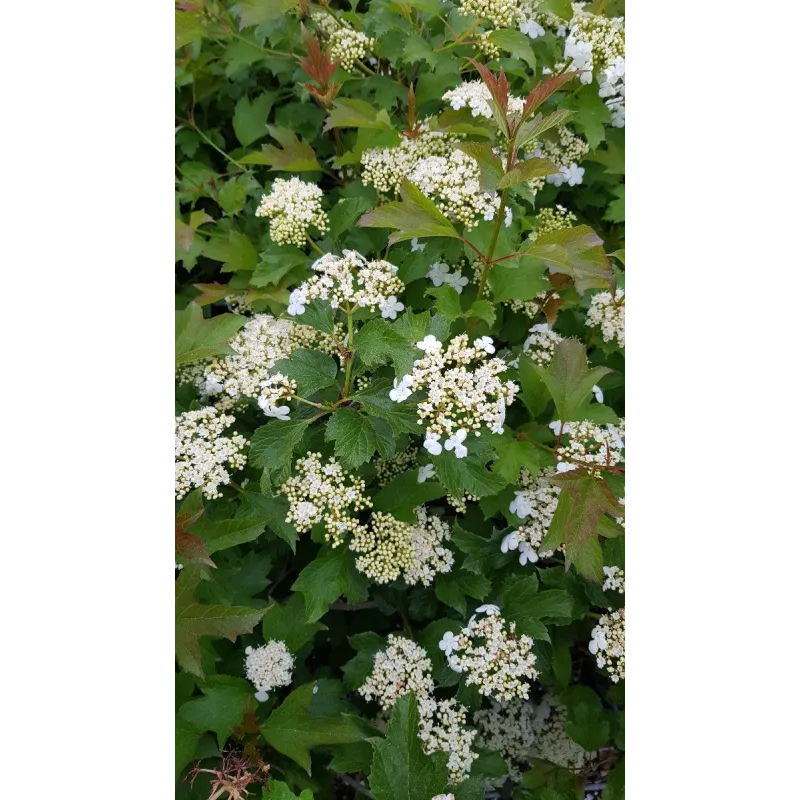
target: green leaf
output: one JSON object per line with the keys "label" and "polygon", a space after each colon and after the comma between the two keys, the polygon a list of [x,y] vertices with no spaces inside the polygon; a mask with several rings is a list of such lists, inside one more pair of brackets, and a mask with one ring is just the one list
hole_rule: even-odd
{"label": "green leaf", "polygon": [[333,757],[328,766],[329,771],[337,773],[360,773],[365,774],[369,771],[372,760],[372,747],[368,741],[359,741],[332,747]]}
{"label": "green leaf", "polygon": [[260,287],[279,283],[290,271],[299,266],[310,263],[310,257],[298,248],[291,245],[277,245],[273,243],[260,253],[260,260],[250,278],[250,285]]}
{"label": "green leaf", "polygon": [[515,438],[514,434],[507,430],[500,436],[492,435],[490,440],[495,450],[502,455],[495,462],[493,466],[495,472],[509,483],[517,483],[521,468],[526,468],[531,475],[535,475],[540,467],[542,451],[530,442]]}
{"label": "green leaf", "polygon": [[600,800],[624,800],[625,794],[625,773],[624,758],[614,766],[614,767],[608,775],[606,785]]}
{"label": "green leaf", "polygon": [[303,595],[293,592],[288,601],[282,605],[275,601],[267,608],[262,621],[262,632],[265,640],[283,640],[291,653],[296,653],[311,640],[318,631],[328,630],[324,624],[317,622],[307,622],[305,616],[305,605]]}
{"label": "green leaf", "polygon": [[334,241],[340,241],[344,235],[350,232],[358,218],[373,206],[372,202],[367,197],[353,197],[344,199],[334,205],[329,214],[330,234]]}
{"label": "green leaf", "polygon": [[399,327],[391,324],[382,319],[375,319],[367,322],[358,332],[355,338],[356,350],[359,356],[366,366],[372,367],[403,356],[408,348],[408,343]]}
{"label": "green leaf", "polygon": [[203,542],[209,555],[224,549],[255,540],[265,529],[265,521],[245,518],[240,518],[217,520],[203,516],[199,520],[189,527],[189,531],[200,538]]}
{"label": "green leaf", "polygon": [[486,577],[469,572],[457,571],[458,572],[442,573],[435,576],[435,594],[440,601],[457,610],[462,616],[466,614],[466,596],[483,600],[491,588],[491,581]]}
{"label": "green leaf", "polygon": [[176,323],[175,362],[177,366],[212,356],[229,354],[233,352],[229,345],[231,339],[248,320],[244,316],[232,314],[224,314],[205,320],[201,306],[191,302],[186,308],[176,314]]}
{"label": "green leaf", "polygon": [[377,800],[429,800],[433,797],[444,792],[448,784],[447,756],[442,752],[425,755],[418,735],[419,717],[416,698],[413,693],[404,695],[395,704],[385,738],[370,740],[373,748],[373,758],[369,781],[370,789]]}
{"label": "green leaf", "polygon": [[249,457],[250,464],[263,469],[277,482],[283,482],[288,475],[294,450],[301,440],[310,422],[307,418],[296,420],[274,420],[256,430],[251,439]]}
{"label": "green leaf", "polygon": [[365,727],[357,717],[341,711],[349,710],[350,706],[329,695],[337,693],[338,682],[331,680],[318,680],[294,690],[277,709],[273,711],[261,729],[264,739],[273,747],[299,764],[307,773],[311,775],[311,760],[309,750],[315,747],[346,743],[364,739],[366,735]]}
{"label": "green leaf", "polygon": [[598,583],[603,582],[602,554],[598,539],[598,522],[605,513],[615,517],[622,515],[622,507],[605,482],[577,470],[553,477],[552,483],[561,489],[557,507],[549,528],[542,542],[542,549],[555,549],[563,543],[565,547],[565,563],[568,568],[574,562],[577,571],[585,577]]}
{"label": "green leaf", "polygon": [[459,550],[466,555],[464,562],[464,568],[479,575],[484,575],[491,571],[504,565],[508,557],[500,551],[500,543],[484,536],[480,536],[464,529],[456,522],[453,527],[452,534],[452,541]]}
{"label": "green leaf", "polygon": [[236,137],[243,146],[247,146],[263,136],[267,136],[267,129],[266,124],[269,113],[278,96],[278,92],[264,92],[251,102],[247,96],[242,96],[235,107],[232,123]]}
{"label": "green leaf", "polygon": [[528,181],[538,177],[543,177],[559,172],[559,168],[552,162],[545,158],[530,158],[516,164],[511,170],[504,174],[496,186],[501,189],[513,187],[524,181]]}
{"label": "green leaf", "polygon": [[204,696],[189,701],[180,708],[179,715],[183,720],[201,731],[212,731],[216,734],[220,751],[224,746],[233,728],[240,724],[253,692],[251,684],[246,680],[226,675],[211,675],[199,686]]}
{"label": "green leaf", "polygon": [[294,794],[289,788],[287,784],[272,778],[269,782],[269,789],[265,788],[262,796],[263,800],[315,800],[312,791],[308,788],[303,789],[299,796]]}
{"label": "green leaf", "polygon": [[179,10],[177,7],[175,10],[175,49],[177,50],[206,34],[202,16],[195,12]]}
{"label": "green leaf", "polygon": [[531,146],[543,133],[550,129],[563,124],[574,112],[568,109],[560,109],[548,115],[537,114],[523,124],[518,135],[518,139],[519,147]]}
{"label": "green leaf", "polygon": [[567,709],[567,721],[565,727],[568,736],[586,750],[591,752],[598,750],[607,743],[610,735],[610,721],[600,698],[593,690],[586,686],[573,686],[566,689],[561,698]]}
{"label": "green leaf", "polygon": [[181,669],[204,678],[201,662],[199,639],[204,636],[226,637],[234,642],[238,635],[251,632],[266,611],[246,607],[198,604],[194,600],[194,594],[200,580],[199,569],[193,565],[187,565],[181,573],[176,582],[176,596],[175,601],[176,623],[175,633],[176,655]]}
{"label": "green leaf", "polygon": [[499,156],[495,154],[492,145],[487,142],[479,142],[470,141],[458,143],[455,147],[476,160],[480,169],[480,186],[483,191],[494,191],[500,184],[504,173],[503,164]]}
{"label": "green leaf", "polygon": [[503,609],[505,616],[516,623],[519,631],[536,639],[551,641],[544,625],[549,624],[567,624],[572,621],[574,606],[570,594],[562,589],[550,589],[539,591],[537,576],[513,576],[504,583]]}
{"label": "green leaf", "polygon": [[593,386],[597,384],[601,378],[613,371],[600,365],[589,370],[585,346],[580,341],[573,339],[565,339],[556,345],[550,363],[545,367],[532,363],[532,368],[539,376],[547,388],[555,404],[558,417],[562,422],[575,421],[579,408],[590,398]]}
{"label": "green leaf", "polygon": [[438,313],[440,314],[449,322],[456,320],[464,315],[461,308],[460,296],[452,286],[446,285],[439,287],[432,287],[427,289],[426,294],[432,296],[437,299],[436,308]]}
{"label": "green leaf", "polygon": [[464,316],[468,318],[476,318],[485,321],[490,328],[494,323],[496,315],[495,309],[491,302],[483,300],[476,300],[472,305],[469,310]]}
{"label": "green leaf", "polygon": [[377,449],[383,458],[388,458],[394,454],[395,446],[393,434],[387,422],[379,418],[371,417],[359,413],[351,407],[341,407],[334,412],[327,423],[325,436],[327,441],[334,441],[334,451],[345,469],[354,469],[370,459]]}
{"label": "green leaf", "polygon": [[298,0],[241,0],[235,7],[238,16],[240,29],[258,25],[264,22],[278,19],[289,11],[298,7]]}
{"label": "green leaf", "polygon": [[203,247],[203,256],[213,260],[223,262],[222,270],[227,272],[240,271],[252,271],[256,268],[258,261],[258,254],[249,239],[243,234],[235,230],[231,230],[227,239],[215,237],[209,239]]}
{"label": "green leaf", "polygon": [[240,158],[239,162],[245,164],[257,164],[266,165],[276,171],[302,172],[307,171],[323,171],[318,162],[314,150],[308,142],[302,141],[290,130],[274,126],[267,125],[266,129],[272,137],[279,143],[280,147],[270,144],[262,145],[261,151],[252,153]]}
{"label": "green leaf", "polygon": [[609,261],[602,248],[603,242],[592,229],[585,225],[579,225],[553,231],[540,235],[536,240],[525,245],[521,253],[540,259],[548,266],[551,273],[562,273],[571,277],[578,292],[582,294],[587,288],[607,288],[613,285],[613,272]]}
{"label": "green leaf", "polygon": [[443,451],[440,455],[432,457],[438,480],[456,498],[466,492],[478,498],[497,493],[507,485],[507,481],[498,474],[490,471],[486,466],[486,461],[495,456],[484,439],[470,436],[465,443],[468,448],[468,455],[457,459],[452,451]]}
{"label": "green leaf", "polygon": [[504,50],[510,53],[513,57],[523,59],[533,71],[536,67],[536,58],[531,43],[531,39],[525,34],[517,30],[501,28],[492,31],[489,36],[489,41]]}
{"label": "green leaf", "polygon": [[307,398],[316,392],[326,387],[334,384],[338,370],[336,363],[331,357],[317,350],[300,349],[294,351],[289,358],[277,361],[271,371],[273,375],[279,373],[297,382],[297,395]]}
{"label": "green leaf", "polygon": [[363,100],[352,98],[341,97],[336,99],[323,128],[325,131],[335,128],[348,127],[367,128],[394,131],[394,127],[385,109],[378,109]]}
{"label": "green leaf", "polygon": [[249,518],[258,520],[267,525],[269,530],[287,543],[294,553],[298,536],[297,530],[290,524],[285,521],[289,509],[288,501],[282,496],[274,497],[257,492],[245,491],[241,496],[241,504],[236,516],[240,518]]}
{"label": "green leaf", "polygon": [[176,779],[177,780],[185,766],[191,762],[193,758],[197,744],[202,734],[196,727],[183,720],[180,716],[176,716],[175,721],[175,757]]}
{"label": "green leaf", "polygon": [[494,265],[489,273],[488,279],[492,292],[493,298],[498,302],[516,299],[525,300],[533,298],[536,294],[553,287],[545,276],[543,266],[538,260],[525,258],[517,258]]}
{"label": "green leaf", "polygon": [[374,379],[367,388],[353,395],[353,400],[359,402],[368,414],[386,421],[394,434],[409,433],[415,434],[419,433],[419,428],[416,411],[414,405],[403,403],[396,403],[388,396],[393,384],[388,379]]}
{"label": "green leaf", "polygon": [[437,60],[437,55],[432,49],[428,41],[421,36],[415,33],[410,33],[406,39],[403,54],[403,62],[407,64],[412,64],[417,62],[424,61],[432,68],[436,66]]}
{"label": "green leaf", "polygon": [[461,238],[452,224],[439,210],[435,204],[429,199],[414,185],[405,180],[400,189],[401,201],[393,201],[377,208],[362,216],[357,223],[359,227],[368,227],[391,228],[396,230],[388,237],[390,245],[406,240],[439,236],[453,238]]}
{"label": "green leaf", "polygon": [[343,666],[344,684],[348,691],[354,691],[364,684],[373,668],[375,654],[386,647],[386,640],[378,634],[373,632],[364,632],[348,637],[348,641],[352,648],[356,651],[356,655]]}
{"label": "green leaf", "polygon": [[406,522],[416,522],[415,508],[427,502],[444,496],[448,493],[442,485],[434,481],[418,482],[418,469],[402,473],[393,479],[379,491],[373,500],[373,508],[378,511],[382,511]]}
{"label": "green leaf", "polygon": [[364,575],[357,571],[350,551],[343,545],[336,548],[327,546],[322,548],[315,559],[302,570],[292,586],[292,590],[302,593],[305,599],[307,622],[314,622],[322,617],[328,610],[331,604],[344,594],[351,603],[363,602],[366,598],[368,583]]}
{"label": "green leaf", "polygon": [[297,319],[304,324],[310,326],[329,335],[335,334],[335,326],[334,313],[329,301],[318,299],[306,304],[304,313]]}

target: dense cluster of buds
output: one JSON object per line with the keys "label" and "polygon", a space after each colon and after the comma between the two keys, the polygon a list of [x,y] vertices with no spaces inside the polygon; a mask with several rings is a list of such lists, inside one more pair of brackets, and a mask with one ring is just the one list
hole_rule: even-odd
{"label": "dense cluster of buds", "polygon": [[549,325],[545,323],[540,323],[532,326],[529,330],[529,335],[525,340],[522,347],[523,352],[527,355],[537,364],[541,366],[546,366],[552,359],[557,344],[563,341],[563,337],[551,329]]}
{"label": "dense cluster of buds", "polygon": [[274,179],[270,195],[263,195],[255,214],[259,217],[266,217],[270,219],[270,234],[272,241],[278,244],[292,244],[300,246],[305,244],[309,229],[313,227],[323,234],[328,228],[328,218],[321,205],[323,191],[315,184],[302,181],[295,176],[290,179]]}
{"label": "dense cluster of buds", "polygon": [[466,709],[454,700],[437,701],[433,694],[435,688],[431,673],[432,665],[424,649],[410,640],[391,633],[388,639],[388,648],[375,654],[372,672],[358,691],[365,699],[377,701],[385,712],[390,711],[401,696],[413,692],[417,700],[419,715],[419,737],[427,754],[439,751],[448,753],[448,766],[451,782],[457,784],[466,777],[477,754],[470,749],[477,732],[466,728]]}
{"label": "dense cluster of buds", "polygon": [[590,148],[587,142],[578,136],[566,126],[558,126],[553,132],[549,132],[533,147],[530,157],[547,158],[559,168],[559,172],[530,180],[529,185],[532,191],[536,192],[548,183],[559,187],[565,183],[572,187],[582,183],[585,170],[579,166],[580,161],[588,154]]}
{"label": "dense cluster of buds", "polygon": [[352,70],[357,62],[365,60],[374,49],[376,41],[362,32],[354,30],[348,23],[323,10],[312,15],[318,30],[330,42],[330,56],[333,61],[340,61],[343,68],[348,71]]}
{"label": "dense cluster of buds", "polygon": [[488,62],[500,57],[501,49],[490,38],[491,32],[476,33],[474,43],[474,47],[478,55]]}
{"label": "dense cluster of buds", "polygon": [[588,648],[591,654],[596,656],[597,666],[607,672],[614,683],[625,678],[625,608],[602,616],[592,631]]}
{"label": "dense cluster of buds", "polygon": [[624,595],[625,585],[624,571],[620,568],[616,566],[604,566],[603,569],[604,576],[603,591],[615,591]]}
{"label": "dense cluster of buds", "polygon": [[509,505],[510,512],[528,521],[517,530],[505,536],[501,543],[502,553],[518,549],[520,564],[535,563],[541,558],[553,556],[554,550],[541,551],[541,543],[548,530],[558,504],[558,499],[561,489],[551,483],[549,479],[555,474],[555,470],[549,469],[540,470],[533,478],[527,470],[522,469],[519,483],[523,490],[515,492],[515,498]]}
{"label": "dense cluster of buds", "polygon": [[564,768],[576,771],[583,769],[598,755],[593,752],[588,752],[570,738],[566,731],[567,715],[566,708],[546,697],[537,709],[534,731],[535,740],[531,753],[532,757],[548,761]]}
{"label": "dense cluster of buds", "polygon": [[446,156],[458,140],[450,133],[430,130],[429,119],[421,122],[417,135],[403,137],[398,146],[391,148],[369,148],[364,151],[361,158],[362,167],[361,180],[366,185],[372,184],[380,192],[389,193],[398,191],[402,183],[410,174],[419,161],[434,156]]}
{"label": "dense cluster of buds", "polygon": [[415,509],[416,522],[411,524],[400,521],[388,514],[377,512],[372,516],[369,526],[355,532],[350,549],[359,554],[355,562],[356,568],[378,583],[387,583],[402,576],[408,585],[421,584],[428,587],[436,574],[450,572],[454,560],[453,553],[443,544],[451,538],[449,526],[437,516],[428,516],[424,506]]}
{"label": "dense cluster of buds", "polygon": [[534,241],[540,236],[559,230],[565,229],[573,226],[577,221],[577,217],[561,205],[556,205],[555,207],[549,208],[544,208],[535,216],[535,233],[529,237],[531,241]]}
{"label": "dense cluster of buds", "polygon": [[295,465],[295,474],[280,487],[279,492],[287,497],[290,507],[285,521],[301,532],[308,532],[315,524],[322,523],[325,529],[325,537],[336,548],[348,533],[358,533],[364,529],[355,516],[362,510],[372,506],[371,500],[364,494],[365,484],[364,480],[345,472],[335,459],[331,458],[323,465],[320,453],[309,452],[306,456],[298,459]]}
{"label": "dense cluster of buds", "polygon": [[521,17],[521,12],[519,0],[460,0],[460,14],[474,16],[482,20],[488,20],[497,28],[512,28]]}
{"label": "dense cluster of buds", "polygon": [[[447,656],[449,666],[457,672],[466,674],[466,685],[475,685],[481,694],[502,701],[517,697],[527,699],[529,694],[529,681],[537,678],[536,657],[532,651],[533,641],[528,635],[516,635],[516,624],[505,620],[495,605],[481,606],[458,635],[447,634],[440,644]],[[483,612],[483,616],[476,615]]]}
{"label": "dense cluster of buds", "polygon": [[316,260],[311,268],[317,273],[291,292],[287,312],[291,315],[304,314],[306,303],[317,298],[329,302],[333,309],[342,308],[349,311],[358,308],[368,308],[372,311],[379,307],[383,318],[395,319],[404,306],[397,298],[406,288],[396,275],[397,267],[384,260],[369,261],[356,251],[344,250],[342,257],[329,253]]}
{"label": "dense cluster of buds", "polygon": [[294,659],[283,640],[271,640],[257,648],[247,647],[245,651],[246,655],[245,663],[246,675],[256,688],[255,698],[261,702],[268,700],[268,693],[275,688],[290,685],[292,678],[292,671]]}
{"label": "dense cluster of buds", "polygon": [[620,347],[625,347],[625,293],[623,289],[617,289],[614,295],[607,291],[599,292],[592,297],[590,308],[587,313],[586,324],[591,327],[599,327],[605,342],[610,342],[616,339]]}
{"label": "dense cluster of buds", "polygon": [[490,337],[481,337],[470,345],[466,333],[452,339],[446,350],[431,334],[418,343],[417,347],[425,352],[425,356],[415,362],[411,374],[403,376],[390,393],[390,399],[401,403],[417,390],[425,391],[426,396],[417,406],[419,423],[427,425],[424,447],[435,456],[442,452],[442,436],[446,437],[444,448],[460,458],[467,455],[468,449],[464,443],[469,431],[479,435],[484,427],[495,433],[502,433],[506,407],[512,403],[519,389],[512,381],[502,382],[498,376],[508,369],[507,363],[499,358],[488,358],[496,351]]}
{"label": "dense cluster of buds", "polygon": [[194,488],[201,488],[206,497],[212,499],[222,496],[218,486],[229,483],[231,471],[243,468],[246,462],[246,457],[243,452],[249,441],[241,435],[223,436],[223,431],[236,421],[234,417],[223,413],[213,407],[205,407],[198,410],[186,412],[175,418],[175,498],[179,500]]}
{"label": "dense cluster of buds", "polygon": [[544,291],[537,293],[531,300],[513,300],[509,301],[508,306],[515,312],[524,314],[532,320],[536,318],[540,312],[542,312],[548,302],[559,300],[561,296],[557,293]]}
{"label": "dense cluster of buds", "polygon": [[410,468],[417,464],[418,448],[411,447],[395,454],[389,459],[377,458],[374,463],[376,473],[377,481],[380,486],[384,486],[395,477]]}
{"label": "dense cluster of buds", "polygon": [[576,8],[570,24],[569,34],[565,41],[564,53],[566,58],[571,59],[570,69],[583,70],[580,79],[584,84],[592,83],[593,71],[603,71],[618,59],[624,59],[625,51],[625,38],[624,17],[610,18],[585,12],[581,8]]}
{"label": "dense cluster of buds", "polygon": [[623,418],[619,425],[602,425],[589,421],[566,423],[562,424],[559,420],[551,424],[552,429],[561,431],[562,441],[556,451],[557,471],[564,472],[579,466],[585,467],[592,473],[601,471],[602,469],[615,466],[623,460],[625,426]]}

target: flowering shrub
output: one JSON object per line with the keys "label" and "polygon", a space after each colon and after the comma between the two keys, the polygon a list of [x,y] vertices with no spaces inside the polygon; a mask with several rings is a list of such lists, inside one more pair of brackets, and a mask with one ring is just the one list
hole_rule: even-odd
{"label": "flowering shrub", "polygon": [[562,0],[331,0],[193,0],[177,3],[176,428],[176,755],[179,798],[371,798],[375,800],[623,798],[625,637],[624,490],[624,209],[625,31],[621,1],[570,4]]}

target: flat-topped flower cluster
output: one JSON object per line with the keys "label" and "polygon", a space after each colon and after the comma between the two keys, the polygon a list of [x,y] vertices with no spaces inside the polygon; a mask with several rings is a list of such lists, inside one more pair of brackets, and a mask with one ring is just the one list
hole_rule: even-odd
{"label": "flat-topped flower cluster", "polygon": [[270,690],[291,684],[294,659],[283,640],[270,640],[266,644],[256,648],[246,647],[245,669],[247,678],[252,682],[256,689],[255,697],[261,702],[267,701]]}
{"label": "flat-topped flower cluster", "polygon": [[263,195],[255,214],[259,217],[266,217],[270,219],[270,234],[272,241],[278,244],[292,244],[300,246],[305,243],[308,232],[312,227],[323,233],[328,229],[328,218],[320,203],[324,192],[315,184],[302,181],[296,177],[288,179],[276,178],[269,195]]}

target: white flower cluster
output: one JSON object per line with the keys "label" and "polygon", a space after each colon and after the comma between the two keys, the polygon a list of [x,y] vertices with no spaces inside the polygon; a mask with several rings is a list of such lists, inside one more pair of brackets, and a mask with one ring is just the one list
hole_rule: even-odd
{"label": "white flower cluster", "polygon": [[191,369],[183,369],[178,377],[184,382],[194,383],[204,397],[223,399],[219,407],[229,407],[242,396],[257,399],[261,393],[262,384],[270,378],[269,371],[278,360],[288,357],[294,351],[301,348],[315,348],[331,354],[336,351],[333,339],[309,326],[302,325],[291,320],[277,319],[268,314],[257,314],[231,339],[229,346],[234,352],[228,356],[190,365]]}
{"label": "white flower cluster", "polygon": [[513,311],[524,314],[532,320],[542,311],[548,300],[557,300],[561,297],[557,293],[544,291],[537,293],[531,300],[511,300],[508,304]]}
{"label": "white flower cluster", "polygon": [[224,300],[230,312],[233,313],[246,316],[253,312],[252,301],[247,298],[246,294],[241,293],[224,296]]}
{"label": "white flower cluster", "polygon": [[463,780],[469,772],[473,761],[478,755],[470,750],[477,731],[466,729],[466,709],[454,700],[437,701],[433,696],[434,684],[431,675],[432,665],[424,649],[409,640],[391,633],[388,639],[388,648],[375,654],[372,673],[358,691],[366,700],[376,700],[384,711],[390,711],[399,697],[412,692],[416,695],[420,720],[419,725],[419,737],[426,754],[441,751],[449,754],[448,765],[451,782],[455,784]]}
{"label": "white flower cluster", "polygon": [[534,192],[541,188],[545,182],[559,187],[565,183],[572,187],[582,183],[585,170],[578,164],[588,152],[590,148],[587,142],[579,137],[566,126],[558,126],[555,130],[555,134],[538,141],[530,156],[547,158],[559,167],[559,172],[549,175],[544,178],[535,178],[529,181],[529,185]]}
{"label": "white flower cluster", "polygon": [[426,353],[425,357],[416,361],[410,375],[405,375],[390,393],[390,398],[399,403],[418,390],[424,390],[427,397],[416,406],[420,425],[427,422],[425,449],[433,455],[442,453],[441,436],[448,436],[443,446],[448,451],[453,450],[457,458],[465,457],[468,451],[464,442],[470,430],[478,436],[483,425],[495,433],[502,433],[506,407],[513,402],[520,387],[510,381],[503,383],[498,376],[509,368],[501,358],[487,358],[495,349],[490,337],[481,337],[470,346],[467,334],[462,334],[453,338],[446,350],[434,336],[428,335],[416,345]]}
{"label": "white flower cluster", "polygon": [[616,127],[624,127],[625,123],[625,57],[617,56],[600,74],[598,78],[599,88],[599,96],[605,99],[605,102],[611,113],[610,120],[612,125]]}
{"label": "white flower cluster", "polygon": [[[473,117],[483,116],[488,119],[493,119],[491,103],[491,92],[482,80],[464,81],[457,87],[444,93],[442,100],[450,105],[455,111],[465,107],[469,108]],[[521,114],[524,106],[525,98],[509,95],[508,111],[513,115]]]}
{"label": "white flower cluster", "polygon": [[322,299],[329,301],[333,310],[342,307],[349,311],[358,308],[368,308],[373,311],[379,306],[383,318],[395,319],[404,306],[396,297],[405,290],[404,284],[396,277],[397,267],[384,260],[370,261],[356,251],[344,250],[342,257],[329,253],[316,260],[311,267],[317,273],[291,292],[287,312],[291,315],[303,314],[309,300]]}
{"label": "white flower cluster", "polygon": [[214,407],[205,407],[198,410],[186,412],[175,418],[175,498],[179,500],[194,488],[201,488],[207,499],[221,497],[220,484],[228,484],[231,471],[243,468],[247,458],[242,452],[249,442],[240,434],[229,437],[221,435],[235,420],[233,416],[222,413]]}
{"label": "white flower cluster", "polygon": [[270,219],[270,236],[275,244],[293,244],[301,246],[305,243],[308,229],[313,226],[323,234],[328,228],[328,218],[321,205],[322,190],[314,184],[302,181],[295,176],[290,179],[275,178],[269,195],[263,195],[255,214],[259,217],[266,217]]}
{"label": "white flower cluster", "polygon": [[295,395],[297,386],[296,382],[279,373],[270,376],[261,382],[259,395],[257,401],[259,406],[267,416],[285,420],[289,418],[290,410],[288,406],[279,405],[280,402],[292,399]]}
{"label": "white flower cluster", "polygon": [[535,219],[536,232],[529,237],[531,241],[534,241],[540,236],[559,230],[565,229],[573,226],[577,221],[577,217],[561,205],[557,205],[553,208],[544,208],[537,215]]}
{"label": "white flower cluster", "polygon": [[599,292],[592,297],[590,308],[587,313],[586,324],[592,327],[600,327],[604,342],[610,342],[616,339],[620,347],[625,347],[625,293],[623,289],[617,289],[613,297],[609,291]]}
{"label": "white flower cluster", "polygon": [[591,654],[596,656],[597,666],[601,669],[605,669],[614,683],[625,678],[625,608],[602,616],[592,631],[591,638],[588,648]]}
{"label": "white flower cluster", "polygon": [[523,344],[522,349],[535,363],[541,366],[546,366],[552,359],[556,345],[563,340],[563,337],[551,329],[547,323],[540,323],[532,326],[529,330],[530,335],[526,339]]}
{"label": "white flower cluster", "polygon": [[256,688],[255,697],[261,702],[268,700],[268,694],[272,689],[290,684],[292,679],[292,671],[294,659],[283,640],[271,640],[258,648],[247,647],[245,651],[246,655],[245,663],[246,675]]}
{"label": "white flower cluster", "polygon": [[518,0],[460,0],[460,14],[472,16],[491,21],[495,28],[511,28],[520,19],[521,13]]}
{"label": "white flower cluster", "polygon": [[439,645],[447,654],[449,667],[457,672],[466,672],[466,685],[475,685],[480,693],[498,700],[509,700],[515,697],[527,699],[529,691],[528,680],[537,678],[536,657],[532,651],[533,640],[527,635],[516,636],[516,623],[506,621],[500,614],[496,606],[487,605],[479,607],[478,612],[485,608],[486,614],[479,618],[474,614],[467,626],[456,636],[445,637]]}
{"label": "white flower cluster", "polygon": [[477,161],[462,151],[453,148],[444,156],[431,156],[420,160],[416,163],[408,177],[424,194],[438,205],[443,214],[449,218],[464,224],[467,229],[471,229],[480,219],[493,220],[500,204],[500,196],[495,192],[483,191],[480,184],[480,169]]}
{"label": "white flower cluster", "polygon": [[307,532],[316,524],[322,522],[326,531],[325,537],[335,547],[341,544],[347,532],[356,533],[362,531],[364,526],[357,520],[356,513],[372,506],[371,500],[364,494],[365,484],[364,480],[346,473],[333,457],[323,466],[320,453],[308,452],[306,456],[298,459],[295,466],[295,474],[280,487],[279,492],[288,498],[290,506],[285,522],[294,525],[299,532]]}
{"label": "white flower cluster", "polygon": [[410,447],[403,451],[397,453],[388,459],[377,458],[374,463],[376,473],[377,481],[380,486],[384,486],[388,483],[395,477],[411,467],[417,464],[418,448],[414,447]]}
{"label": "white flower cluster", "polygon": [[572,61],[570,68],[583,71],[580,77],[581,82],[585,84],[592,83],[594,69],[603,70],[620,58],[624,60],[625,50],[625,41],[624,18],[610,18],[585,12],[580,8],[573,6],[575,12],[570,24],[570,31],[565,43],[564,55]]}
{"label": "white flower cluster", "polygon": [[[521,779],[523,770],[529,762],[531,751],[535,741],[535,729],[540,722],[537,715],[537,708],[532,703],[517,699],[513,699],[505,703],[492,702],[491,708],[477,711],[472,717],[479,732],[478,745],[487,749],[500,752],[509,767],[509,777],[515,784]],[[505,777],[492,782],[493,788],[498,788],[505,781]]]}
{"label": "white flower cluster", "polygon": [[420,128],[416,136],[404,136],[397,147],[389,148],[369,148],[364,151],[361,158],[362,170],[361,180],[366,185],[373,184],[379,192],[388,193],[398,191],[403,180],[407,178],[418,161],[433,156],[446,156],[458,139],[449,133],[430,130],[429,118],[420,123]]}
{"label": "white flower cluster", "polygon": [[466,260],[463,258],[459,264],[459,268],[450,273],[451,266],[444,262],[434,262],[428,271],[427,276],[432,282],[435,287],[439,287],[443,285],[451,286],[460,295],[469,282],[469,278],[461,274],[466,265]]}
{"label": "white flower cluster", "polygon": [[624,571],[620,568],[616,566],[604,566],[603,571],[605,576],[603,585],[602,587],[603,591],[615,591],[624,594],[625,586]]}
{"label": "white flower cluster", "polygon": [[312,17],[318,28],[330,41],[330,56],[333,61],[340,61],[343,68],[351,72],[357,61],[367,59],[375,46],[375,40],[362,32],[354,30],[349,24],[334,17],[325,11],[317,13],[312,13]]}
{"label": "white flower cluster", "polygon": [[557,472],[566,472],[578,466],[584,466],[591,472],[598,472],[606,468],[615,466],[623,460],[625,426],[623,419],[618,426],[609,424],[601,425],[588,421],[565,423],[557,421],[550,425],[556,432],[560,428],[562,437],[566,434],[569,438],[567,442],[562,442],[556,452]]}
{"label": "white flower cluster", "polygon": [[520,564],[535,563],[541,558],[553,556],[554,550],[544,551],[540,549],[541,543],[549,528],[556,510],[561,489],[551,484],[548,479],[555,474],[555,470],[545,469],[539,471],[534,478],[525,470],[521,471],[520,480],[522,491],[516,491],[514,500],[510,503],[509,511],[528,521],[516,531],[505,536],[501,543],[501,551],[505,553],[511,550],[518,550]]}
{"label": "white flower cluster", "polygon": [[565,707],[557,703],[553,703],[546,697],[537,709],[535,728],[535,741],[530,756],[548,761],[570,770],[577,771],[585,767],[596,757],[596,753],[586,751],[569,737],[566,731],[567,713]]}
{"label": "white flower cluster", "polygon": [[428,516],[424,506],[415,508],[416,522],[412,524],[402,522],[390,515],[380,512],[373,514],[369,528],[362,528],[355,532],[350,549],[360,554],[355,563],[357,569],[379,583],[387,583],[401,576],[409,586],[418,583],[429,586],[436,574],[450,572],[454,558],[453,553],[442,543],[451,539],[449,526],[437,516]]}
{"label": "white flower cluster", "polygon": [[537,10],[541,5],[542,0],[524,0],[521,4],[521,15],[519,25],[519,30],[534,39],[545,35],[546,29],[551,29],[560,37],[566,36],[567,21],[548,11],[541,12]]}

